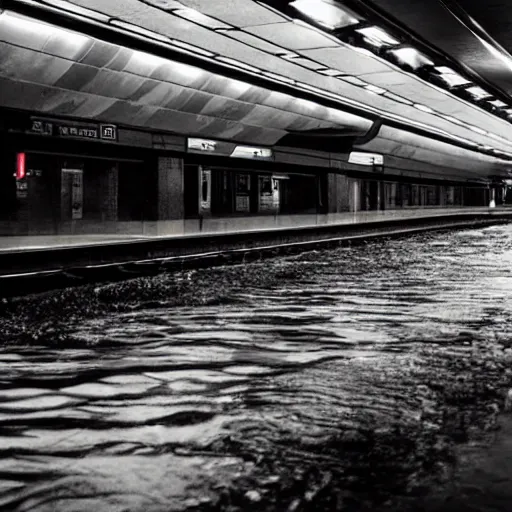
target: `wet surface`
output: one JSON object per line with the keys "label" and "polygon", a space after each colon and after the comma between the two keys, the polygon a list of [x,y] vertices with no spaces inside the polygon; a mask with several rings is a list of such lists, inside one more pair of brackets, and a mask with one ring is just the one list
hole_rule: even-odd
{"label": "wet surface", "polygon": [[[486,479],[476,471],[484,459],[494,468],[490,448],[507,442],[506,428],[496,434],[497,419],[512,381],[512,225],[430,234],[218,268],[182,272],[109,285],[70,290],[4,302],[1,307],[0,392],[0,510],[42,512],[226,510],[418,510],[445,510],[472,487],[471,510],[509,510],[507,501],[504,508],[486,508]],[[488,472],[487,482],[509,477]]]}

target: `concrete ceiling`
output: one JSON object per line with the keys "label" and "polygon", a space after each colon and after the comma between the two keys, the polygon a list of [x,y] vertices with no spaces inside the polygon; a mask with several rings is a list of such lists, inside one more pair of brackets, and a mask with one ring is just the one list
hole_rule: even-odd
{"label": "concrete ceiling", "polygon": [[[495,150],[498,157],[512,156],[512,124],[367,50],[355,47],[326,31],[253,0],[8,0],[3,3],[9,9],[70,19],[71,28],[77,19],[92,27],[153,44],[161,57],[169,50],[169,61],[165,63],[149,55],[88,35],[83,44],[65,42],[62,36],[11,23],[4,13],[0,33],[0,104],[80,117],[88,113],[97,118],[180,132],[271,145],[287,134],[329,129],[338,134],[361,135],[370,129],[372,119],[380,118],[389,124],[398,123],[467,147],[486,151]],[[435,41],[446,54],[445,43],[455,59],[483,74],[481,68],[489,68],[485,78],[506,81],[503,59],[485,61],[482,54],[463,56],[454,36],[450,45],[453,16],[439,0],[375,0],[374,5],[429,41]],[[180,52],[198,62],[192,67],[170,60]],[[441,9],[452,24],[436,26],[435,7]],[[22,101],[15,92],[18,83],[23,85],[28,94]],[[307,94],[310,101],[294,101],[295,97]],[[422,13],[429,14],[428,22],[422,24]],[[207,71],[212,64],[217,71]]]}

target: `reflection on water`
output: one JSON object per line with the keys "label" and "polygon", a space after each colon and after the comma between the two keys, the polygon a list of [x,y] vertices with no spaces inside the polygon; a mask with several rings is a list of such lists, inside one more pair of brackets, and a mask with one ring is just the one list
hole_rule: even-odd
{"label": "reflection on water", "polygon": [[[89,294],[103,298],[103,310],[92,319],[75,312],[60,328],[66,331],[66,344],[52,343],[52,337],[7,339],[0,352],[0,510],[44,512],[223,510],[375,510],[392,505],[394,497],[416,495],[427,480],[448,481],[453,463],[452,444],[485,429],[498,401],[505,363],[492,360],[497,351],[506,355],[512,329],[512,227],[501,226],[469,231],[429,234],[229,267],[186,272],[75,292],[76,311]],[[31,301],[17,306],[20,317],[30,311]]]}

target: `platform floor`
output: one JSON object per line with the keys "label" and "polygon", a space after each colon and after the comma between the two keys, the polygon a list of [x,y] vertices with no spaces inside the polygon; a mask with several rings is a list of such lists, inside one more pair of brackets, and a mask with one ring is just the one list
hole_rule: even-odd
{"label": "platform floor", "polygon": [[[205,236],[213,234],[223,234],[269,230],[289,229],[319,226],[364,224],[374,222],[416,218],[428,218],[452,215],[464,215],[470,213],[496,215],[506,212],[512,214],[512,209],[506,208],[468,207],[470,208],[415,208],[395,210],[338,213],[334,214],[285,215],[191,219],[175,221],[155,221],[94,225],[94,233],[80,233],[78,223],[76,227],[76,234],[9,236],[0,236],[0,252],[32,251],[41,249],[104,245],[141,240]],[[108,232],[99,232],[103,228]]]}

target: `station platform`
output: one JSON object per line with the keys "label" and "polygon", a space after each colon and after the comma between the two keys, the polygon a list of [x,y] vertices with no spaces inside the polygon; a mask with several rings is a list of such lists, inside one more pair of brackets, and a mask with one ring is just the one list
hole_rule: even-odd
{"label": "station platform", "polygon": [[205,266],[284,253],[296,252],[330,244],[337,245],[375,237],[393,236],[435,229],[445,229],[512,221],[512,208],[424,208],[315,215],[288,215],[192,219],[172,221],[130,223],[128,233],[121,233],[122,224],[115,226],[118,232],[68,235],[0,236],[0,296],[11,296],[15,287],[17,293],[96,281],[124,279],[144,274],[189,266]]}

